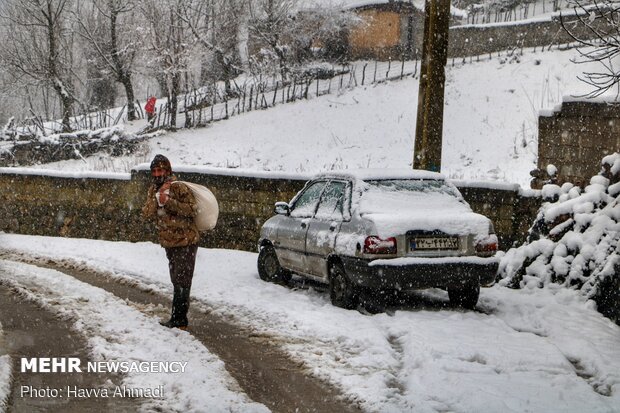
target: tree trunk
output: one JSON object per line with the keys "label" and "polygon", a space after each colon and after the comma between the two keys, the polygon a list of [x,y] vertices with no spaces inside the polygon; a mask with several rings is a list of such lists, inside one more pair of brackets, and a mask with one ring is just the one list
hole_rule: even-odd
{"label": "tree trunk", "polygon": [[216,50],[216,58],[219,65],[222,71],[222,80],[225,85],[225,96],[230,97],[232,93],[231,81],[232,73],[232,69],[229,60],[225,56],[220,50]]}
{"label": "tree trunk", "polygon": [[122,83],[125,89],[127,101],[127,108],[128,120],[132,121],[136,119],[136,111],[134,103],[135,98],[131,78],[131,74],[124,66],[119,56],[117,34],[117,24],[118,12],[117,10],[113,10],[110,16],[111,42],[112,57],[117,75],[117,80]]}
{"label": "tree trunk", "polygon": [[181,78],[180,73],[176,72],[172,74],[171,81],[171,89],[169,105],[170,111],[170,125],[172,128],[176,128],[176,118],[178,106],[178,97],[180,90]]}
{"label": "tree trunk", "polygon": [[133,121],[137,118],[136,113],[136,108],[134,103],[135,97],[131,80],[131,76],[129,74],[125,74],[120,77],[120,81],[123,85],[125,89],[127,101],[127,117],[129,121]]}
{"label": "tree trunk", "polygon": [[43,13],[47,21],[47,38],[48,44],[47,69],[49,78],[52,82],[53,88],[57,94],[61,102],[62,110],[62,132],[71,132],[70,119],[72,115],[72,108],[74,100],[69,91],[61,79],[58,58],[59,52],[56,41],[56,28],[58,23],[54,18],[54,12],[52,9],[52,5],[49,1],[47,4],[47,13]]}
{"label": "tree trunk", "polygon": [[73,105],[74,99],[70,95],[65,89],[61,81],[57,79],[54,82],[54,88],[61,102],[62,110],[62,132],[71,132],[72,128],[71,129],[70,119],[73,115]]}

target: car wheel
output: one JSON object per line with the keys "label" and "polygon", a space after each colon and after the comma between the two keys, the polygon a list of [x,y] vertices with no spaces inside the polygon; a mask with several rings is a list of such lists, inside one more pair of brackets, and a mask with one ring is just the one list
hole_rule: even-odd
{"label": "car wheel", "polygon": [[462,307],[468,309],[474,309],[478,301],[480,290],[480,286],[477,284],[473,285],[465,285],[457,287],[448,287],[448,294],[451,304]]}
{"label": "car wheel", "polygon": [[352,309],[356,307],[357,303],[356,295],[352,284],[345,272],[341,263],[335,263],[330,266],[329,289],[331,303],[335,306],[347,309]]}
{"label": "car wheel", "polygon": [[272,282],[287,283],[291,278],[291,273],[281,267],[274,248],[270,244],[260,249],[258,260],[258,270],[260,278],[265,281]]}

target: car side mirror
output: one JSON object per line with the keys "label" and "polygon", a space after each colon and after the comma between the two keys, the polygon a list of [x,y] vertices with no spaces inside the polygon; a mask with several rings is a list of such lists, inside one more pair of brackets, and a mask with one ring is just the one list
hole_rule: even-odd
{"label": "car side mirror", "polygon": [[274,212],[279,215],[289,215],[290,211],[290,208],[288,203],[284,202],[276,202],[274,206]]}

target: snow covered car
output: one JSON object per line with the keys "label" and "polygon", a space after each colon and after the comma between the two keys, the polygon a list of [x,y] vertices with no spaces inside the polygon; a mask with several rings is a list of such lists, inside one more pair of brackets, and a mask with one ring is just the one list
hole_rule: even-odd
{"label": "snow covered car", "polygon": [[498,241],[491,222],[487,217],[473,212],[456,187],[438,173],[405,169],[367,170],[337,171],[321,174],[309,181],[290,203],[280,202],[275,204],[275,215],[263,224],[259,241],[258,271],[261,278],[266,281],[287,282],[293,273],[324,283],[328,283],[331,301],[334,305],[345,308],[355,308],[360,292],[439,288],[447,289],[451,302],[466,308],[475,308],[481,287],[494,283],[498,265],[495,255]]}

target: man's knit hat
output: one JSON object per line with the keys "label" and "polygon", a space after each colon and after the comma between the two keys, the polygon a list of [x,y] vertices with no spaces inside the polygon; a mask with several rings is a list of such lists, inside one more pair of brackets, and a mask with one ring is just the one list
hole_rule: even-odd
{"label": "man's knit hat", "polygon": [[152,170],[156,168],[159,168],[167,170],[171,172],[172,171],[171,164],[168,158],[163,155],[159,154],[157,154],[153,159],[150,165],[150,169]]}

